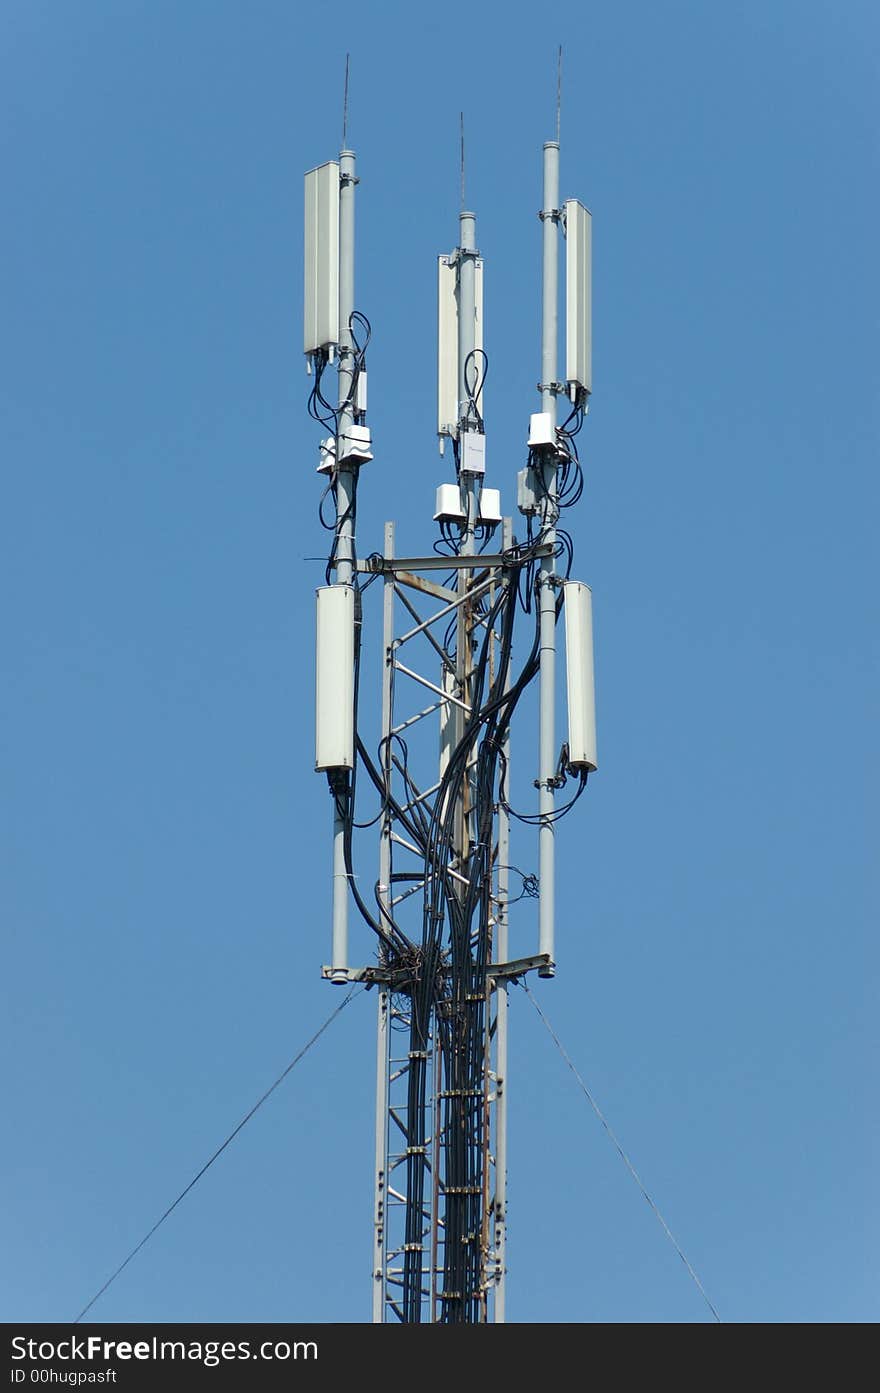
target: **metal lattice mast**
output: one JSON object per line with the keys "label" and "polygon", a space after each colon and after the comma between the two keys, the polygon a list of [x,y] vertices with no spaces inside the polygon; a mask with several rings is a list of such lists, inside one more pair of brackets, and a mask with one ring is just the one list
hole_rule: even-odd
{"label": "metal lattice mast", "polygon": [[[474,213],[459,212],[459,247],[439,261],[438,436],[452,444],[456,482],[439,488],[434,519],[441,533],[432,554],[399,556],[392,522],[386,524],[383,552],[357,557],[355,519],[360,470],[374,458],[366,414],[366,349],[371,331],[354,298],[354,155],[350,150],[306,175],[306,352],[314,380],[309,411],[326,429],[319,467],[336,510],[325,584],[318,592],[316,768],[326,773],[333,802],[333,956],[323,975],[334,983],[362,980],[377,988],[375,1187],[372,1270],[374,1321],[469,1323],[505,1319],[509,982],[530,971],[554,975],[554,823],[576,800],[595,766],[590,590],[568,578],[573,547],[558,520],[583,487],[575,442],[589,396],[589,212],[573,200],[559,206],[559,139],[544,146],[541,412],[531,415],[527,463],[517,482],[526,535],[516,540],[510,518],[502,521],[498,490],[485,488],[486,442],[482,396],[488,361],[483,345],[482,273]],[[522,873],[522,898],[540,891],[538,953],[512,960],[508,948],[511,852],[511,721],[522,694],[536,678],[539,684],[538,811],[515,815],[538,830],[540,878]],[[369,630],[367,588],[381,579],[381,715],[377,743],[367,737],[360,714],[361,650]],[[565,612],[569,739],[557,756],[555,741],[556,624]],[[355,868],[354,829],[377,822],[379,835],[379,874],[372,893]],[[361,968],[349,965],[348,908],[350,898],[375,936],[375,961]],[[566,380],[557,380],[559,230],[567,231]],[[380,800],[377,817],[358,823],[355,808],[365,783]],[[572,776],[579,784],[573,798],[557,809],[555,793]],[[334,405],[321,383],[334,361],[338,378]],[[567,393],[572,411],[560,426],[556,412],[559,394]],[[525,641],[514,645],[515,624],[525,630]]]}
{"label": "metal lattice mast", "polygon": [[[505,1187],[492,1163],[491,1133],[495,1136],[494,1157],[504,1152],[505,1122],[498,1110],[506,1065],[506,997],[495,991],[496,973],[506,971],[506,841],[493,805],[488,811],[488,873],[469,877],[457,839],[452,840],[444,869],[459,904],[471,897],[474,908],[461,944],[466,971],[454,972],[455,947],[441,951],[436,989],[422,1005],[427,1023],[420,1022],[411,973],[422,970],[426,957],[417,952],[413,965],[384,968],[388,984],[380,989],[378,1017],[374,1319],[487,1319],[490,1297],[503,1279]],[[394,558],[392,527],[387,524],[384,568],[383,683],[383,747],[387,750],[437,715],[448,704],[463,712],[463,703],[436,681],[436,659],[445,649],[433,634],[483,603],[499,602],[508,586],[504,554],[460,559],[459,570],[470,578],[462,593],[437,583],[438,558]],[[428,872],[407,826],[419,808],[427,823],[445,814],[451,825],[460,822],[467,781],[463,781],[456,806],[447,807],[441,780],[403,766],[400,752],[385,759],[386,811],[381,838],[379,899],[402,926],[408,909],[423,911]],[[483,666],[488,668],[499,645],[496,631],[490,628],[476,653],[488,646]],[[467,844],[478,842],[471,813]],[[460,760],[470,772],[474,762],[468,750]],[[383,981],[381,966],[363,975]],[[403,628],[394,629],[395,600]],[[495,962],[481,961],[479,953],[491,951]],[[463,1150],[456,1140],[464,1133],[469,1141]],[[433,699],[423,705],[426,690]]]}

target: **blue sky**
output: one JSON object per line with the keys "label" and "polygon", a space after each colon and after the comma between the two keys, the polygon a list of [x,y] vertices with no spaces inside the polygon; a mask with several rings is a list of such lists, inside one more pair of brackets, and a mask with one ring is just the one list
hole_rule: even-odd
{"label": "blue sky", "polygon": [[[0,1311],[5,1319],[71,1319],[339,999],[319,978],[329,936],[329,803],[312,766],[312,605],[323,545],[301,349],[302,171],[338,151],[344,51],[352,50],[351,139],[359,155],[357,304],[371,317],[370,417],[377,449],[359,500],[361,550],[380,545],[383,518],[396,517],[403,546],[425,549],[435,484],[446,478],[434,446],[434,257],[456,240],[458,110],[467,115],[468,191],[486,264],[489,472],[510,510],[538,373],[540,144],[553,134],[556,42],[565,43],[561,191],[590,205],[594,221],[594,400],[582,439],[588,486],[573,523],[578,573],[594,587],[601,770],[559,836],[558,978],[534,989],[726,1321],[864,1321],[878,1318],[876,708],[878,13],[869,3],[561,4],[553,14],[489,2],[474,14],[397,5],[305,7],[282,3],[7,0],[0,21],[0,144],[6,210],[0,226],[3,684],[3,1253]],[[369,1318],[374,1000],[353,1003],[93,1311],[104,1320],[359,1320]],[[512,1008],[509,1318],[520,1321],[700,1321],[709,1314],[521,993]],[[514,944],[529,952],[537,929],[528,901],[515,910]],[[524,779],[532,757],[528,719],[514,737]]]}

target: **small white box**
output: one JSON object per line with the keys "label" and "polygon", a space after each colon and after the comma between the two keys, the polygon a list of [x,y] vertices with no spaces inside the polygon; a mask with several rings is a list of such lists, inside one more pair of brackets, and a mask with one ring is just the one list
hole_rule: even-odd
{"label": "small white box", "polygon": [[365,426],[352,425],[340,439],[340,464],[347,462],[358,462],[363,463],[371,461],[373,457],[371,446],[371,433],[369,427]]}
{"label": "small white box", "polygon": [[472,431],[461,432],[460,441],[460,472],[467,474],[485,474],[486,436],[480,433]]}
{"label": "small white box", "polygon": [[525,516],[535,516],[541,511],[538,496],[535,488],[534,471],[528,466],[518,472],[517,479],[517,502],[518,510]]}
{"label": "small white box", "polygon": [[550,412],[531,413],[528,443],[529,448],[546,448],[556,446],[555,430]]}
{"label": "small white box", "polygon": [[334,437],[328,437],[320,442],[319,451],[319,463],[316,471],[323,474],[331,474],[336,466],[336,442]]}
{"label": "small white box", "polygon": [[436,510],[434,516],[434,521],[441,521],[464,522],[465,516],[461,504],[460,491],[457,484],[442,484],[436,490]]}
{"label": "small white box", "polygon": [[483,525],[498,525],[501,521],[500,490],[491,488],[483,488],[480,499],[479,508],[479,522]]}

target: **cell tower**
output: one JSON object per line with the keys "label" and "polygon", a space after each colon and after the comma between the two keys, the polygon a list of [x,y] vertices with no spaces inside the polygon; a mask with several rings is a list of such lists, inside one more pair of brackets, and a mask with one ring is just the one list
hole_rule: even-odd
{"label": "cell tower", "polygon": [[[543,314],[539,411],[530,415],[526,463],[516,481],[521,535],[502,514],[499,489],[487,487],[487,434],[483,396],[488,364],[483,318],[483,260],[477,248],[475,214],[461,210],[457,247],[438,259],[438,432],[441,449],[450,442],[455,479],[437,487],[432,543],[421,556],[398,555],[393,522],[386,523],[383,548],[362,557],[355,549],[355,521],[361,470],[373,474],[373,442],[366,421],[368,320],[356,307],[354,287],[355,154],[349,149],[305,175],[305,352],[312,381],[309,411],[324,429],[318,468],[336,516],[322,519],[332,535],[325,585],[317,591],[316,769],[327,775],[333,806],[332,949],[323,976],[333,983],[364,982],[378,989],[373,1299],[373,1321],[470,1323],[505,1320],[508,987],[528,972],[554,976],[554,827],[581,794],[596,767],[591,591],[570,577],[574,547],[559,518],[583,490],[576,445],[591,391],[590,212],[576,199],[560,204],[558,137],[543,146]],[[538,678],[537,807],[517,812],[511,805],[511,724],[521,696]],[[381,728],[367,733],[360,713],[362,658],[369,607],[381,592]],[[508,944],[511,873],[540,904],[537,952],[511,961]],[[378,878],[368,894],[362,843],[354,846],[364,784],[378,797]],[[538,828],[539,877],[521,875],[510,867],[511,817]],[[559,749],[555,736],[556,632],[564,615],[569,736]],[[369,965],[351,965],[347,915],[351,900],[374,935]],[[560,380],[557,363],[560,231],[566,239],[566,371]],[[334,403],[326,385],[332,364],[338,376]]]}

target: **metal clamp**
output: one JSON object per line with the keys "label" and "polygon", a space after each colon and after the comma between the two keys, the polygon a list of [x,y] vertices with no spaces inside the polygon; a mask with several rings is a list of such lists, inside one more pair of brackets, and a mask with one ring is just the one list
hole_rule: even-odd
{"label": "metal clamp", "polygon": [[514,980],[530,971],[535,970],[542,974],[555,965],[550,955],[545,953],[506,962],[490,964],[486,969],[487,977],[491,980],[505,979]]}

